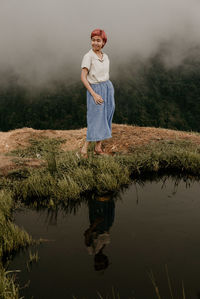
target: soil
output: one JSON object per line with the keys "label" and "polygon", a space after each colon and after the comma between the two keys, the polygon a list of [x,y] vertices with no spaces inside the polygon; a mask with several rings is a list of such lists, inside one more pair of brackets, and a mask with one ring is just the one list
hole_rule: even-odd
{"label": "soil", "polygon": [[[9,156],[9,152],[15,149],[24,148],[30,146],[29,139],[40,139],[41,137],[58,138],[66,139],[66,141],[60,145],[61,149],[65,151],[74,150],[80,150],[86,139],[87,128],[72,130],[38,130],[31,128],[24,127],[24,128],[17,129],[6,132],[0,132],[0,171],[4,176],[10,169],[17,169],[24,166],[40,167],[44,161],[40,159],[24,158]],[[196,144],[200,145],[200,133],[174,130],[161,128],[147,127],[142,127],[131,125],[112,123],[112,138],[102,141],[102,147],[106,153],[111,153],[115,152],[122,153],[127,153],[133,150],[135,147],[144,145],[153,142],[158,142],[161,140],[178,140],[183,139],[192,141]]]}

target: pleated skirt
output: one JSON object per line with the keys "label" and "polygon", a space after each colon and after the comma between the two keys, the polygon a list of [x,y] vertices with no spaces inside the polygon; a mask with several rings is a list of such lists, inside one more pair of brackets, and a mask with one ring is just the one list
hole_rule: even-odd
{"label": "pleated skirt", "polygon": [[109,80],[94,84],[90,84],[93,90],[103,98],[104,102],[100,104],[96,104],[93,97],[87,89],[87,128],[86,141],[98,141],[110,138],[112,137],[112,121],[115,109],[114,88],[112,82]]}

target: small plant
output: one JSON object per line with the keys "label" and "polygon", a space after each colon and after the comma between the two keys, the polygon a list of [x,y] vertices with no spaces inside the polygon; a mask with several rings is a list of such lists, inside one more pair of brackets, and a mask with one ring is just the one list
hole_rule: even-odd
{"label": "small plant", "polygon": [[20,270],[7,271],[5,270],[0,266],[0,298],[5,299],[16,299],[20,298],[19,295],[19,286],[20,285],[16,284],[14,272],[20,272]]}
{"label": "small plant", "polygon": [[29,249],[29,258],[27,262],[26,261],[26,266],[29,273],[31,268],[31,266],[34,264],[32,263],[37,263],[39,261],[39,257],[38,252],[32,253]]}
{"label": "small plant", "polygon": [[31,264],[35,262],[37,263],[39,259],[38,252],[32,253],[30,250],[29,253],[29,263]]}
{"label": "small plant", "polygon": [[[156,298],[161,299],[160,291],[153,273],[152,270],[148,273],[150,279],[152,283],[156,294]],[[170,297],[169,298],[173,299],[177,298],[175,294],[174,293],[172,286],[171,280],[170,279],[167,265],[165,265],[165,269],[166,273],[168,286],[169,290]],[[186,297],[184,285],[182,280],[181,292],[180,293],[181,297],[179,298],[185,299],[186,299]]]}

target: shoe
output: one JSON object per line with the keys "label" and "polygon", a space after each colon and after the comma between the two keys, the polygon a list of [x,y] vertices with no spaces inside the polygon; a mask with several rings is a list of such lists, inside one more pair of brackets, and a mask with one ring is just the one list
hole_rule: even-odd
{"label": "shoe", "polygon": [[102,148],[101,150],[98,150],[94,149],[94,154],[97,155],[102,155],[109,156],[107,153],[103,152]]}

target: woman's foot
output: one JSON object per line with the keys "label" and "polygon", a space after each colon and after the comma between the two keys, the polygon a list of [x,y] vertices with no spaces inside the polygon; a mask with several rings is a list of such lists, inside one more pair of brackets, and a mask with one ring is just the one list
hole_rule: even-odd
{"label": "woman's foot", "polygon": [[102,148],[102,144],[101,141],[97,141],[95,145],[94,151],[97,152],[103,152]]}
{"label": "woman's foot", "polygon": [[104,152],[100,146],[97,147],[97,145],[94,150],[94,154],[101,155],[108,155],[108,154]]}
{"label": "woman's foot", "polygon": [[88,154],[87,153],[89,142],[87,141],[86,140],[80,151],[80,156],[84,158],[88,158]]}
{"label": "woman's foot", "polygon": [[88,158],[88,155],[86,150],[82,149],[81,148],[80,154],[82,158]]}

